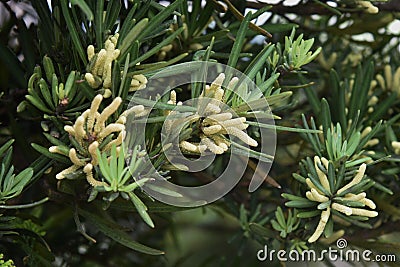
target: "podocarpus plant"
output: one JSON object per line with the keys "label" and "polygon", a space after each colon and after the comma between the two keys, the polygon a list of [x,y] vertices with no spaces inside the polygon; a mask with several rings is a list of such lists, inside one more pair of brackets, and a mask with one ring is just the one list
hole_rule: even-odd
{"label": "podocarpus plant", "polygon": [[[318,253],[345,240],[349,249],[372,251],[371,259],[378,254],[386,254],[387,265],[396,266],[400,260],[399,226],[399,157],[400,153],[399,124],[400,60],[398,32],[392,33],[399,21],[400,3],[393,1],[300,1],[294,8],[281,3],[270,5],[261,1],[206,0],[147,1],[66,0],[54,1],[2,1],[0,29],[1,108],[0,137],[0,266],[129,266],[133,264],[147,266],[246,266],[264,265],[257,256],[260,249],[295,251],[313,250]],[[167,197],[184,198],[181,193],[157,185],[156,181],[162,179],[189,186],[198,186],[211,182],[223,172],[232,155],[238,155],[236,166],[244,165],[243,179],[231,192],[217,201],[197,208],[171,206],[155,199],[145,190],[146,186]],[[139,92],[153,92],[152,77],[171,66],[177,72],[187,72],[185,62],[204,62],[221,63],[240,71],[257,86],[257,90],[243,85],[243,77],[234,77],[229,69],[212,74],[208,83],[194,82],[174,88],[161,81],[168,94],[145,97]],[[190,161],[207,154],[215,157],[208,169],[192,172],[188,166],[171,163],[165,153],[172,148],[180,150]],[[262,129],[272,129],[278,133],[275,157],[263,152]],[[162,143],[163,128],[178,139],[177,145]],[[248,193],[249,176],[264,183],[254,192]],[[145,132],[129,132],[129,124],[146,122]],[[124,138],[144,140],[143,145],[124,146]],[[270,173],[256,167],[258,162],[271,163],[272,158],[273,163]],[[272,257],[269,264],[286,265],[280,259]],[[275,124],[258,121],[260,117],[275,120]],[[197,99],[196,105],[186,105],[185,100]],[[329,257],[320,260],[332,265]]]}

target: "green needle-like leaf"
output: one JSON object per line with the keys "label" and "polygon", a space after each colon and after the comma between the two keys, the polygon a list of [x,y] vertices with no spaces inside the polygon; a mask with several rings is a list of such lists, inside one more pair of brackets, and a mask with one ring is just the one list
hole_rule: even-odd
{"label": "green needle-like leaf", "polygon": [[71,0],[71,4],[76,5],[78,5],[80,9],[84,12],[88,20],[93,21],[94,17],[92,10],[90,8],[84,0]]}
{"label": "green needle-like leaf", "polygon": [[87,65],[88,61],[86,55],[84,48],[83,50],[82,42],[79,37],[76,27],[73,22],[69,12],[68,4],[68,0],[60,0],[61,4],[62,12],[64,17],[70,34],[72,39],[73,44],[77,51],[80,58],[84,64],[85,65]]}

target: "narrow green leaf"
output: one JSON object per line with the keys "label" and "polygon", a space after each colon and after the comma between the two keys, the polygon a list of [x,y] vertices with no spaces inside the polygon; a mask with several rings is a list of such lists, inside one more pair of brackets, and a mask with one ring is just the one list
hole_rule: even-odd
{"label": "narrow green leaf", "polygon": [[49,88],[46,82],[42,77],[39,81],[39,85],[40,91],[44,99],[47,104],[47,106],[54,110],[55,109],[55,105],[54,105],[52,96]]}
{"label": "narrow green leaf", "polygon": [[51,33],[59,31],[59,29],[55,30],[53,26],[53,22],[52,17],[53,17],[48,4],[48,1],[44,0],[38,0],[36,1],[32,1],[31,3],[35,10],[38,14],[39,19],[40,17],[40,22],[38,32],[39,40],[41,40],[40,44],[41,48],[45,51],[51,51],[52,47],[52,44],[55,44],[54,39],[52,34],[48,34],[49,32]]}
{"label": "narrow green leaf", "polygon": [[138,211],[139,214],[142,218],[150,227],[154,228],[154,224],[151,219],[147,212],[147,208],[145,205],[134,193],[130,192],[127,194],[129,195],[132,202],[135,206]]}
{"label": "narrow green leaf", "polygon": [[270,76],[266,81],[259,85],[258,86],[258,87],[260,90],[266,97],[271,95],[272,91],[272,89],[275,83],[279,77],[280,75],[280,73],[276,73]]}
{"label": "narrow green leaf", "polygon": [[329,105],[326,99],[324,97],[321,101],[321,112],[320,116],[321,120],[321,123],[323,127],[324,136],[326,137],[327,133],[327,130],[330,128],[331,124],[332,121],[331,116]]}
{"label": "narrow green leaf", "polygon": [[201,5],[201,1],[193,1],[193,10],[191,16],[191,21],[190,25],[195,25],[198,27],[189,27],[189,36],[197,36],[201,35],[202,31],[206,28],[209,23],[210,18],[215,10],[212,4],[208,1],[207,0],[206,4],[202,10]]}
{"label": "narrow green leaf", "polygon": [[301,197],[286,193],[282,193],[281,196],[289,200],[301,200],[299,201],[308,200],[305,198]]}
{"label": "narrow green leaf", "polygon": [[317,203],[305,199],[303,200],[293,200],[285,203],[285,204],[287,207],[302,208],[306,208],[315,207]]}
{"label": "narrow green leaf", "polygon": [[249,227],[250,231],[254,233],[256,235],[266,238],[274,238],[275,236],[275,235],[271,230],[267,228],[262,226],[262,225],[255,223],[249,223]]}
{"label": "narrow green leaf", "polygon": [[375,69],[373,61],[371,61],[367,63],[367,67],[365,68],[362,76],[356,78],[362,79],[361,82],[360,95],[357,96],[357,99],[359,107],[360,113],[360,117],[364,116],[368,108],[368,94],[372,80],[374,75]]}
{"label": "narrow green leaf", "polygon": [[297,132],[308,133],[312,133],[317,134],[322,132],[320,130],[316,130],[299,128],[295,128],[282,126],[276,125],[266,124],[255,122],[250,121],[246,121],[246,125],[247,124],[255,126],[262,128],[270,129],[274,129],[278,131]]}
{"label": "narrow green leaf", "polygon": [[127,83],[127,74],[129,66],[130,54],[128,53],[125,60],[124,68],[122,73],[122,77],[117,96],[119,96],[123,99],[125,99],[127,95],[129,90],[129,86],[128,86],[124,83]]}
{"label": "narrow green leaf", "polygon": [[332,214],[334,214],[343,219],[346,221],[347,221],[356,226],[368,229],[372,229],[372,226],[370,224],[361,222],[352,218],[354,216],[348,216],[341,213],[337,211],[332,209]]}
{"label": "narrow green leaf", "polygon": [[106,14],[104,22],[104,28],[107,30],[111,30],[116,22],[119,14],[120,14],[121,6],[122,6],[121,1],[117,0],[119,1],[108,1],[107,6]]}
{"label": "narrow green leaf", "polygon": [[249,157],[254,158],[260,160],[264,162],[271,163],[273,159],[274,158],[270,155],[267,155],[267,154],[252,150],[235,142],[231,142],[231,152],[236,154],[238,155],[242,155],[246,157]]}
{"label": "narrow green leaf", "polygon": [[251,61],[249,65],[244,72],[250,80],[253,80],[256,75],[261,69],[265,64],[268,57],[272,52],[275,48],[275,46],[273,45],[266,45],[260,53]]}
{"label": "narrow green leaf", "polygon": [[245,41],[246,34],[251,17],[251,12],[249,12],[246,16],[242,22],[238,32],[236,36],[236,39],[232,48],[230,57],[229,57],[227,65],[234,68],[236,67],[240,52],[241,52],[243,45]]}
{"label": "narrow green leaf", "polygon": [[347,156],[351,157],[356,150],[360,142],[361,136],[360,132],[355,132],[357,133],[353,133],[353,134],[349,140],[347,148],[346,153]]}
{"label": "narrow green leaf", "polygon": [[278,207],[275,213],[275,216],[280,226],[284,229],[286,228],[286,223],[284,215],[282,209],[279,207]]}
{"label": "narrow green leaf", "polygon": [[319,210],[324,210],[328,208],[331,204],[331,200],[324,202],[319,204],[317,207]]}
{"label": "narrow green leaf", "polygon": [[133,67],[134,66],[138,63],[143,61],[147,59],[156,53],[159,52],[161,48],[168,44],[179,35],[183,32],[184,28],[182,27],[181,27],[173,33],[158,44],[148,51],[139,57],[132,61],[129,65],[129,67]]}
{"label": "narrow green leaf", "polygon": [[66,157],[62,156],[61,155],[49,152],[50,151],[46,148],[37,144],[33,143],[32,142],[32,147],[37,151],[47,157],[66,164],[71,164],[70,160]]}
{"label": "narrow green leaf", "polygon": [[333,121],[338,122],[342,125],[344,131],[347,131],[347,122],[345,109],[346,105],[345,96],[346,90],[340,86],[340,81],[339,77],[337,73],[333,68],[330,72],[329,81],[329,83],[332,89],[332,100],[330,103],[330,107],[332,111],[332,115]]}
{"label": "narrow green leaf", "polygon": [[94,2],[96,3],[95,11],[95,24],[96,42],[97,46],[99,49],[103,48],[104,42],[104,30],[103,25],[104,27],[104,20],[103,22],[104,16],[104,0],[98,0]]}
{"label": "narrow green leaf", "polygon": [[[319,114],[321,108],[320,101],[315,89],[314,90],[313,86],[303,89],[306,95],[309,102],[314,113],[315,114]],[[299,75],[298,73],[299,80],[304,84],[308,83],[308,82],[301,73]]]}
{"label": "narrow green leaf", "polygon": [[[71,0],[71,4],[76,5],[78,5],[81,10],[83,11],[86,16],[88,20],[93,21],[94,17],[92,10],[90,8],[84,0]],[[119,1],[114,1],[117,2]]]}
{"label": "narrow green leaf", "polygon": [[85,51],[83,48],[82,43],[83,43],[80,39],[78,33],[70,15],[68,5],[68,0],[60,0],[61,4],[62,12],[64,17],[73,43],[78,53],[80,58],[84,64],[86,66],[88,62]]}
{"label": "narrow green leaf", "polygon": [[122,59],[128,51],[134,41],[136,41],[138,36],[142,33],[145,28],[147,27],[149,20],[150,19],[146,18],[140,21],[133,27],[131,29],[123,39],[119,40],[118,47],[121,51],[120,55]]}
{"label": "narrow green leaf", "polygon": [[309,211],[299,212],[297,215],[298,218],[309,218],[317,216],[320,216],[321,212],[320,210],[312,210],[314,211]]}
{"label": "narrow green leaf", "polygon": [[[122,26],[119,32],[120,36],[120,38],[124,38],[129,30],[133,27],[134,15],[136,15],[135,18],[138,19],[141,17],[137,15],[139,14],[135,14],[138,6],[139,6],[139,3],[135,3],[131,8],[128,13]],[[141,11],[143,11],[147,8],[142,6],[141,9]],[[147,2],[144,4],[148,6],[150,5],[150,1],[148,2]]]}
{"label": "narrow green leaf", "polygon": [[31,31],[28,30],[24,21],[22,20],[18,20],[17,22],[18,32],[18,36],[19,42],[22,48],[22,52],[24,57],[23,64],[26,66],[27,74],[30,75],[35,66],[35,54],[34,50],[35,44],[34,37]]}
{"label": "narrow green leaf", "polygon": [[15,140],[13,139],[12,139],[8,141],[0,147],[0,157],[2,157],[6,150],[7,151],[9,149]]}
{"label": "narrow green leaf", "polygon": [[383,119],[383,116],[387,114],[388,110],[397,102],[398,102],[397,93],[392,92],[382,101],[378,104],[373,107],[374,109],[374,111],[370,114],[368,118],[368,122],[374,122],[378,120]]}
{"label": "narrow green leaf", "polygon": [[331,236],[333,232],[333,227],[334,225],[332,217],[331,216],[326,224],[324,231],[324,236],[327,238]]}
{"label": "narrow green leaf", "polygon": [[31,95],[26,95],[25,98],[34,106],[38,109],[45,113],[52,114],[53,112],[49,109],[46,106],[40,98],[37,98]]}
{"label": "narrow green leaf", "polygon": [[244,112],[250,110],[265,109],[266,107],[266,102],[270,107],[283,101],[292,95],[292,92],[284,92],[279,94],[268,96],[264,98],[255,100],[252,100],[246,103],[243,103],[237,106],[233,107],[236,112]]}
{"label": "narrow green leaf", "polygon": [[106,219],[95,214],[82,209],[78,209],[78,211],[81,215],[87,219],[100,230],[104,234],[120,244],[136,251],[152,255],[161,255],[165,252],[158,250],[154,249],[139,243],[132,240],[129,234],[121,230],[121,227],[113,222]]}
{"label": "narrow green leaf", "polygon": [[157,16],[153,17],[150,21],[147,27],[142,31],[138,37],[139,40],[145,37],[151,33],[156,28],[160,25],[161,25],[164,20],[174,12],[181,3],[184,0],[178,0],[176,1],[175,1],[169,5],[162,11],[157,14]]}
{"label": "narrow green leaf", "polygon": [[146,186],[147,187],[152,190],[165,195],[173,197],[183,197],[183,195],[177,192],[171,190],[167,188],[162,187],[148,183]]}
{"label": "narrow green leaf", "polygon": [[277,222],[276,220],[271,220],[271,224],[273,228],[277,231],[284,231],[285,229],[286,228],[282,226],[278,223]]}
{"label": "narrow green leaf", "polygon": [[335,190],[335,186],[336,178],[334,164],[333,166],[332,162],[329,162],[328,167],[328,173],[327,178],[328,176],[329,185],[331,192],[334,192]]}
{"label": "narrow green leaf", "polygon": [[393,195],[394,194],[392,190],[387,187],[376,181],[373,182],[375,182],[373,186],[377,189],[390,195]]}

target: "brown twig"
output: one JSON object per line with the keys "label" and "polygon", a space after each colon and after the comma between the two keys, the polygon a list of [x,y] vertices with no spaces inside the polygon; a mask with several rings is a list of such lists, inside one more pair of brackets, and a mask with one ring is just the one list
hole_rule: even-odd
{"label": "brown twig", "polygon": [[[227,4],[228,8],[232,13],[238,20],[243,21],[244,19],[244,17],[229,0],[223,0],[223,2],[225,2]],[[272,35],[268,32],[267,31],[251,22],[249,22],[249,28],[269,38],[272,38]]]}
{"label": "brown twig", "polygon": [[266,173],[265,171],[259,168],[257,168],[257,164],[252,161],[253,160],[248,159],[245,157],[241,156],[240,158],[242,159],[244,163],[248,163],[247,164],[250,168],[252,170],[256,173],[254,174],[257,175],[259,179],[263,179],[265,183],[269,184],[274,187],[277,188],[281,188],[280,184]]}
{"label": "brown twig", "polygon": [[[315,14],[320,15],[330,15],[334,14],[332,11],[318,4],[310,2],[293,6],[286,6],[282,3],[274,5],[271,5],[273,7],[268,11],[277,14],[281,15],[291,13],[299,15],[311,15]],[[383,3],[375,3],[374,5],[378,7],[380,11],[389,12],[400,12],[400,1],[393,1]],[[271,4],[256,2],[248,2],[246,3],[246,7],[250,8],[259,9]],[[359,12],[359,10],[355,11],[353,12]]]}

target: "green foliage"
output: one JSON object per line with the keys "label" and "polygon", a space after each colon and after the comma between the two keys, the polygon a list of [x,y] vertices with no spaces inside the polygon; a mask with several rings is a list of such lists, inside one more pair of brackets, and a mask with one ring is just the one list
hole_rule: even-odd
{"label": "green foliage", "polygon": [[294,38],[295,34],[295,30],[293,28],[291,35],[285,37],[285,45],[283,53],[284,62],[283,66],[289,71],[301,69],[302,66],[308,64],[318,56],[322,49],[320,46],[315,52],[310,51],[314,43],[314,39],[303,40],[303,36],[301,33],[295,40]]}
{"label": "green foliage", "polygon": [[123,149],[117,154],[115,145],[111,148],[110,160],[109,164],[105,153],[101,154],[98,149],[97,152],[99,159],[99,167],[104,179],[107,183],[106,185],[100,188],[96,187],[95,190],[99,191],[112,192],[107,196],[103,197],[104,201],[111,202],[114,200],[120,195],[125,199],[130,199],[144,221],[150,226],[154,228],[154,224],[149,216],[147,212],[147,208],[145,205],[133,192],[136,188],[141,186],[152,178],[142,178],[139,180],[132,180],[132,173],[136,173],[141,166],[143,157],[138,156],[140,152],[136,146],[130,157],[135,160],[131,160],[130,166],[125,167],[125,160],[126,156]]}
{"label": "green foliage", "polygon": [[0,147],[0,157],[2,160],[0,171],[0,203],[3,203],[7,200],[15,197],[21,194],[26,185],[30,182],[33,174],[32,168],[27,168],[21,172],[17,175],[14,174],[14,167],[11,163],[12,152],[12,148],[11,146],[14,140],[10,140],[9,142]]}
{"label": "green foliage", "polygon": [[[266,244],[269,250],[322,250],[334,245],[339,238],[345,238],[351,247],[400,256],[398,237],[399,206],[400,144],[399,104],[400,68],[399,37],[389,29],[398,22],[399,4],[394,0],[385,2],[346,0],[333,5],[328,1],[305,0],[290,8],[281,3],[269,5],[258,1],[167,1],[148,0],[144,1],[67,0],[53,1],[38,0],[29,2],[3,1],[0,6],[2,20],[0,27],[0,118],[0,250],[9,260],[0,254],[0,266],[189,266],[258,266],[257,251]],[[235,166],[246,165],[241,182],[226,196],[201,208],[186,208],[169,206],[146,194],[143,186],[168,197],[183,198],[183,194],[157,185],[156,179],[164,179],[183,186],[200,186],[212,181],[225,170],[232,153],[239,156]],[[179,62],[219,62],[243,72],[247,77],[234,78],[231,70],[215,74],[214,85],[197,82],[173,88],[168,95],[148,97],[154,88],[147,83],[159,71],[178,66],[173,72],[188,71]],[[184,164],[173,166],[165,154],[169,148],[161,146],[161,129],[169,125],[169,135],[179,138],[181,152],[194,162],[204,152],[215,155],[210,166],[200,172],[191,172]],[[262,130],[277,130],[276,156],[268,154],[260,147]],[[208,96],[231,108],[232,113],[218,107],[201,118],[210,101],[184,105],[179,101]],[[128,131],[130,115],[140,124],[148,116],[145,131]],[[249,178],[253,176],[263,184],[256,192],[248,193]],[[228,132],[221,128],[230,123],[239,141],[227,140]],[[123,141],[143,140],[143,145],[125,148]],[[252,80],[259,90],[243,84],[244,79]],[[35,13],[32,25],[25,24],[26,18]],[[257,161],[272,169],[256,169]],[[10,7],[20,4],[21,16]],[[276,259],[270,265],[285,265]],[[247,162],[240,160],[242,156],[253,158]],[[229,119],[211,119],[222,115]],[[368,33],[374,38],[361,39]],[[154,175],[151,164],[161,177]]]}
{"label": "green foliage", "polygon": [[[43,57],[44,79],[42,76],[42,71],[39,66],[35,67],[34,72],[28,82],[28,93],[25,97],[27,101],[36,108],[39,112],[43,114],[44,118],[48,120],[56,120],[63,119],[66,117],[74,117],[78,111],[80,111],[88,104],[84,104],[84,94],[82,94],[82,85],[78,84],[77,81],[79,74],[74,71],[70,72],[65,82],[66,83],[60,82],[55,70],[51,57],[45,56]],[[17,112],[23,112],[26,107],[26,102],[22,101],[17,108]]]}
{"label": "green foliage", "polygon": [[278,207],[275,213],[275,215],[276,219],[271,220],[271,224],[273,228],[277,231],[279,231],[282,238],[286,238],[288,234],[289,234],[293,231],[294,231],[298,228],[300,224],[300,220],[297,216],[297,212],[295,209],[293,213],[292,214],[292,210],[288,210],[287,220],[285,217],[281,208],[279,207]]}

